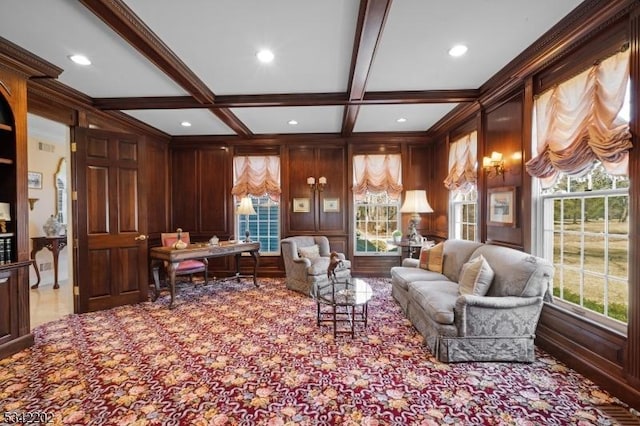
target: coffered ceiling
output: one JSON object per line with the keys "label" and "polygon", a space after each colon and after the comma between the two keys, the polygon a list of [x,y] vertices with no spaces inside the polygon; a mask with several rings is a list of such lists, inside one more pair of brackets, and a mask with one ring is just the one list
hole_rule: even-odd
{"label": "coffered ceiling", "polygon": [[[307,133],[426,132],[461,102],[475,102],[481,86],[582,2],[573,0],[308,0],[1,0],[0,37],[63,69],[58,82],[90,97],[91,103],[100,109],[124,113],[169,135],[238,135],[242,136]],[[260,63],[255,54],[266,47],[276,56],[271,63]],[[456,44],[465,44],[469,50],[463,57],[451,57],[447,51]],[[84,54],[93,64],[82,67],[68,60],[70,55]],[[186,120],[190,127],[180,125]]]}

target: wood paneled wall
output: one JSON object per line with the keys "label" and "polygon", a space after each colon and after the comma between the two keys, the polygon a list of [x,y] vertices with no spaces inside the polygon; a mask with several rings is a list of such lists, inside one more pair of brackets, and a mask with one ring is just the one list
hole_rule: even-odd
{"label": "wood paneled wall", "polygon": [[[523,106],[522,93],[518,93],[504,102],[486,111],[484,123],[484,141],[483,150],[486,156],[495,151],[502,153],[505,164],[505,173],[499,176],[489,173],[485,173],[480,166],[479,173],[484,173],[485,186],[478,195],[485,203],[485,218],[481,226],[486,228],[484,232],[485,240],[493,243],[507,246],[521,250],[523,249],[523,236],[522,217],[530,203],[522,199],[522,160],[525,149],[522,138],[523,132],[522,122]],[[489,188],[513,187],[516,191],[516,218],[514,227],[487,225],[486,215],[487,215]],[[480,157],[478,163],[482,163],[482,157]]]}
{"label": "wood paneled wall", "polygon": [[[598,30],[577,39],[575,33],[569,33],[563,41],[564,48],[549,54],[539,69],[529,68],[529,74],[521,75],[521,83],[506,94],[500,92],[501,84],[495,81],[496,93],[489,90],[482,95],[480,111],[460,114],[437,134],[432,149],[433,175],[428,188],[434,199],[432,205],[437,212],[442,212],[448,194],[438,189],[442,175],[436,166],[446,162],[449,142],[468,129],[468,120],[476,120],[478,132],[478,157],[480,166],[482,157],[496,150],[503,154],[507,171],[504,177],[488,176],[480,170],[478,179],[481,240],[527,251],[532,249],[533,239],[532,223],[536,223],[532,195],[532,178],[526,174],[524,165],[531,156],[531,115],[535,94],[573,75],[619,48],[627,39],[631,47],[631,66],[632,108],[631,127],[634,148],[638,146],[640,130],[640,110],[637,106],[640,98],[640,2],[631,6],[625,3],[616,17],[609,22],[601,24]],[[638,220],[640,216],[640,151],[635,148],[630,151],[630,176],[629,321],[626,335],[603,326],[553,304],[545,304],[537,331],[536,344],[546,351],[587,376],[623,400],[637,408],[640,400],[640,299],[639,286],[640,266],[636,261],[640,248]],[[516,186],[518,198],[516,227],[487,226],[487,195],[489,188]],[[432,224],[432,233],[446,232],[447,226],[436,219]]]}

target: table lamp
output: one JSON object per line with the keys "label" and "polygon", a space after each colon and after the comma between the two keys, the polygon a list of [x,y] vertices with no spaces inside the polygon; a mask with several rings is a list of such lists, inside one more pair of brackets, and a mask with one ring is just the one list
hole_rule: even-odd
{"label": "table lamp", "polygon": [[7,222],[11,220],[10,211],[10,204],[8,203],[0,203],[0,232],[5,233],[7,232],[6,226],[6,222]]}
{"label": "table lamp", "polygon": [[417,231],[417,227],[421,219],[419,213],[432,213],[433,211],[427,199],[425,190],[406,190],[405,199],[400,211],[402,213],[412,213],[407,235],[410,242],[420,243],[422,239],[421,235]]}
{"label": "table lamp", "polygon": [[245,223],[245,238],[244,242],[251,242],[249,227],[249,215],[253,215],[257,214],[253,206],[252,201],[250,197],[247,196],[242,198],[238,207],[236,213],[240,215],[245,215],[246,222]]}

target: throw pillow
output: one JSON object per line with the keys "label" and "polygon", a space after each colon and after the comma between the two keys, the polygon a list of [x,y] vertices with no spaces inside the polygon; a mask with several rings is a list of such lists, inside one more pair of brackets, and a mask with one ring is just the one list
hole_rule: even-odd
{"label": "throw pillow", "polygon": [[315,245],[306,247],[299,247],[298,249],[298,253],[300,257],[304,257],[310,259],[315,259],[320,257],[319,251],[319,247],[316,243]]}
{"label": "throw pillow", "polygon": [[430,248],[424,247],[424,245],[421,249],[419,259],[419,268],[425,269],[426,270],[428,269],[429,257]]}
{"label": "throw pillow", "polygon": [[443,264],[444,256],[443,254],[444,244],[440,243],[429,249],[428,270],[439,273],[442,273],[443,269]]}
{"label": "throw pillow", "polygon": [[460,294],[465,294],[483,296],[487,294],[495,274],[494,272],[484,257],[481,255],[462,265],[459,281],[459,290]]}

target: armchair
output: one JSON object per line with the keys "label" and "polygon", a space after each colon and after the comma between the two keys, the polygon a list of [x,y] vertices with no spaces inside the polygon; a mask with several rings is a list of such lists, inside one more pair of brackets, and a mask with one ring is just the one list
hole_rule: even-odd
{"label": "armchair", "polygon": [[[189,275],[190,282],[193,282],[193,275],[196,273],[204,273],[205,285],[208,281],[208,259],[204,258],[197,260],[187,260],[179,263],[176,272],[176,276],[183,275]],[[163,247],[172,247],[178,239],[178,233],[161,233],[161,241]],[[181,240],[187,244],[190,244],[190,239],[189,232],[180,232]],[[165,270],[167,266],[165,263]]]}
{"label": "armchair", "polygon": [[[281,250],[285,268],[287,288],[308,295],[313,295],[313,291],[317,286],[328,282],[327,270],[330,262],[330,248],[328,239],[324,236],[293,236],[281,240]],[[350,277],[350,261],[345,258],[344,254],[338,252],[338,256],[342,261],[342,265],[334,271],[338,280]],[[308,252],[306,257],[301,255],[301,249]]]}

